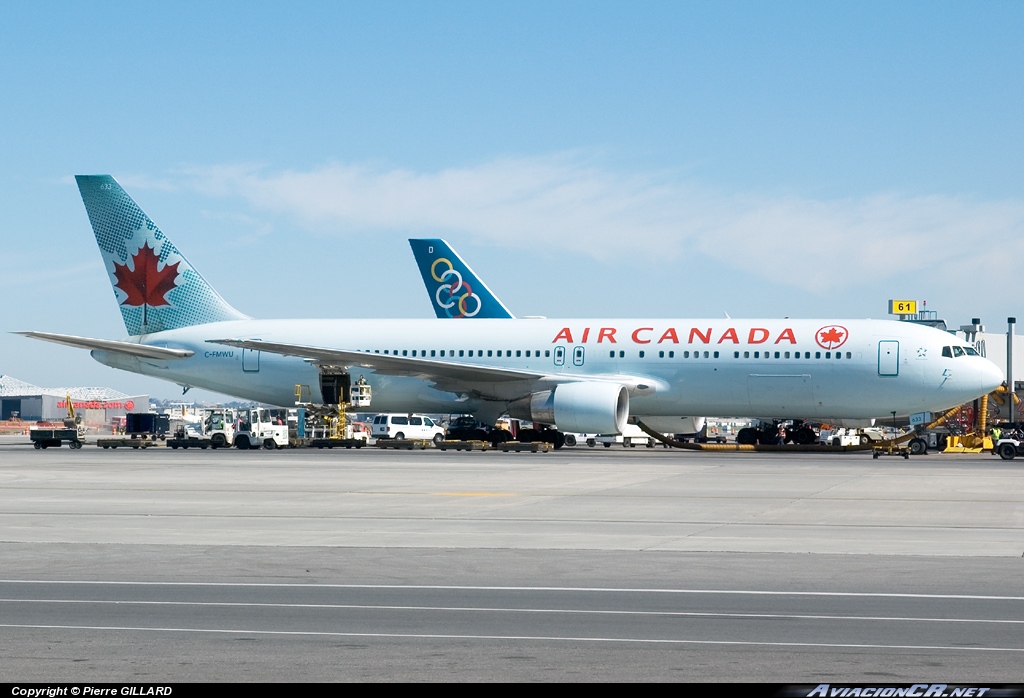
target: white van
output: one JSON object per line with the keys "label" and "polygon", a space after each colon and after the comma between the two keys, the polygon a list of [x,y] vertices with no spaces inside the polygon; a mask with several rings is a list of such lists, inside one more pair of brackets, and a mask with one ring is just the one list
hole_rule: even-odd
{"label": "white van", "polygon": [[427,416],[415,414],[380,414],[373,418],[371,433],[375,439],[422,439],[431,440],[438,443],[444,440],[446,431]]}

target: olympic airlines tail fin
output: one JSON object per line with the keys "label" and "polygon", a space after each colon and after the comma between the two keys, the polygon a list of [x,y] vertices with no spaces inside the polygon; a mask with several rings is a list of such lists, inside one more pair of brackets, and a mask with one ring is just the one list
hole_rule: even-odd
{"label": "olympic airlines tail fin", "polygon": [[249,318],[228,304],[191,265],[170,241],[110,175],[78,175],[76,180],[100,249],[128,334],[134,336],[212,322]]}
{"label": "olympic airlines tail fin", "polygon": [[437,318],[481,318],[508,319],[514,317],[505,306],[475,274],[456,252],[442,239],[409,239],[410,243]]}

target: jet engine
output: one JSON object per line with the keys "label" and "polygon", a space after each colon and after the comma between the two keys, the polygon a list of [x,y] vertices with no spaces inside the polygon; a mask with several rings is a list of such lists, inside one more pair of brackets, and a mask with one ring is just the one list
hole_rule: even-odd
{"label": "jet engine", "polygon": [[623,432],[629,412],[629,398],[625,387],[616,383],[594,382],[578,382],[558,385],[554,389],[535,393],[510,403],[508,411],[510,417],[555,425],[560,431],[608,434],[617,434]]}

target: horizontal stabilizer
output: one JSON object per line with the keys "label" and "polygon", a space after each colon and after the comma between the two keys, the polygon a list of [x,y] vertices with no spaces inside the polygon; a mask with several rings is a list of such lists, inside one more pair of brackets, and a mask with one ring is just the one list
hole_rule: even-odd
{"label": "horizontal stabilizer", "polygon": [[146,358],[166,360],[183,359],[193,356],[194,352],[190,350],[164,348],[122,341],[97,339],[51,333],[30,331],[14,333],[28,337],[79,348],[117,353]]}

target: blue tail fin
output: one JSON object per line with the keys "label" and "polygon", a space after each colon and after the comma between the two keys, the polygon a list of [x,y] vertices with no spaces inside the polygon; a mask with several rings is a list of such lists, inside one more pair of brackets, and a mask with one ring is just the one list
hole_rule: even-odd
{"label": "blue tail fin", "polygon": [[220,321],[248,318],[228,304],[202,277],[110,175],[78,175],[76,179],[128,332],[132,336]]}
{"label": "blue tail fin", "polygon": [[437,318],[481,318],[508,319],[514,317],[504,305],[474,273],[470,268],[443,239],[409,239],[410,243]]}

